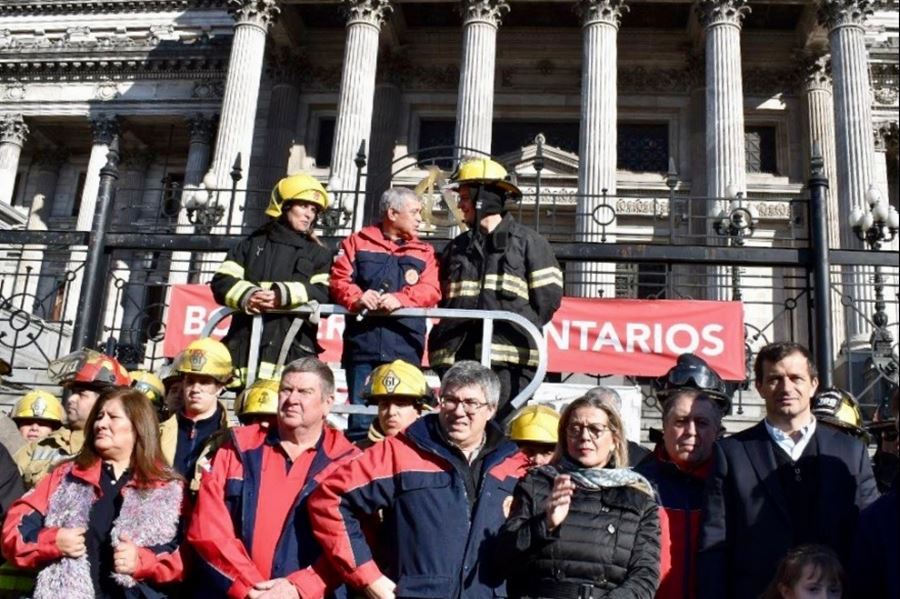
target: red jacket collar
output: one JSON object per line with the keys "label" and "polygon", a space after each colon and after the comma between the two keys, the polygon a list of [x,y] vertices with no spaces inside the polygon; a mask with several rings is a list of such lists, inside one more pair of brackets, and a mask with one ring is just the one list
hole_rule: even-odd
{"label": "red jacket collar", "polygon": [[359,231],[359,235],[374,244],[377,245],[387,251],[393,251],[406,248],[419,249],[427,245],[418,238],[405,240],[403,244],[399,245],[385,236],[380,224],[365,227]]}
{"label": "red jacket collar", "polygon": [[[71,468],[70,473],[73,477],[93,486],[98,489],[100,488],[100,478],[103,465],[102,460],[98,459],[90,467],[84,468],[73,462]],[[149,485],[152,488],[162,487],[170,481],[158,480]],[[133,477],[124,485],[127,487],[135,487],[139,486],[139,482]],[[145,489],[148,485],[140,484]]]}
{"label": "red jacket collar", "polygon": [[671,464],[671,466],[686,474],[699,479],[704,480],[711,474],[713,466],[713,456],[711,455],[708,459],[701,463],[690,469],[685,469],[680,467],[672,460],[667,452],[663,443],[659,443],[655,446],[654,455],[660,462]]}

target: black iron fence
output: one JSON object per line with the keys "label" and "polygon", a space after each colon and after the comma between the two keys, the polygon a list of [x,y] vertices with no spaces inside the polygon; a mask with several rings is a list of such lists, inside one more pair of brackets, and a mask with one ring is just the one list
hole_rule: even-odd
{"label": "black iron fence", "polygon": [[[834,374],[851,384],[871,410],[897,381],[898,267],[895,252],[827,249],[824,245],[823,189],[827,182],[816,171],[808,186],[794,195],[715,198],[696,197],[684,190],[671,168],[654,189],[582,196],[549,184],[535,164],[535,175],[518,179],[524,193],[521,201],[509,207],[515,216],[548,237],[564,269],[568,296],[740,300],[744,304],[748,373],[755,351],[767,342],[790,339],[815,347],[828,383]],[[232,171],[232,183],[227,189],[170,185],[154,189],[129,189],[117,185],[118,159],[114,150],[103,172],[93,231],[79,232],[57,228],[0,231],[0,354],[15,366],[11,381],[30,386],[40,383],[48,362],[82,344],[105,347],[130,367],[158,368],[162,363],[171,287],[180,283],[207,283],[229,247],[264,221],[270,190],[245,189],[239,163]],[[459,230],[453,195],[444,187],[450,170],[441,154],[432,151],[429,159],[399,158],[391,181],[416,186],[426,201],[426,237],[439,249]],[[332,190],[333,204],[319,219],[319,235],[331,246],[372,217],[364,187],[363,160],[354,190]],[[839,347],[843,350],[834,373],[834,358]]]}

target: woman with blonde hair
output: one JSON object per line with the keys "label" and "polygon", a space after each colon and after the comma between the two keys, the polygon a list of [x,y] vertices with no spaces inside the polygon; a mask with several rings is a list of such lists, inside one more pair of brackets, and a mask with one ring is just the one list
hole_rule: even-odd
{"label": "woman with blonde hair", "polygon": [[509,563],[517,564],[517,569],[509,574],[510,597],[548,598],[603,597],[616,590],[636,599],[652,599],[658,585],[660,544],[657,505],[651,485],[640,475],[628,468],[628,447],[621,418],[613,407],[595,398],[586,396],[575,400],[563,410],[560,420],[556,452],[550,464],[532,469],[520,482],[515,491],[510,515],[500,534]]}
{"label": "woman with blonde hair", "polygon": [[163,585],[179,581],[183,571],[180,549],[184,495],[184,480],[165,463],[158,440],[158,423],[155,410],[143,392],[129,388],[116,388],[100,396],[87,418],[84,447],[72,460],[61,463],[28,494],[12,505],[4,523],[2,538],[3,556],[18,567],[38,570],[34,598],[41,599],[104,597],[165,597]]}

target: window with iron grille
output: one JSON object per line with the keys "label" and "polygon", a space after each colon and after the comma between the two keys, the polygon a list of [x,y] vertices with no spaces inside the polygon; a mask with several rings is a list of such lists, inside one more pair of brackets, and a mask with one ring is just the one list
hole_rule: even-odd
{"label": "window with iron grille", "polygon": [[666,295],[666,279],[667,273],[665,264],[643,263],[620,263],[616,265],[615,288],[615,297],[620,298],[645,299],[664,299]]}
{"label": "window with iron grille", "polygon": [[668,170],[669,142],[668,125],[664,123],[659,124],[649,123],[634,124],[626,123],[619,123],[617,129],[617,169],[635,172],[653,172],[664,173]]}
{"label": "window with iron grille", "polygon": [[777,174],[776,128],[772,126],[746,126],[745,131],[745,144],[746,170],[750,173],[758,173]]}

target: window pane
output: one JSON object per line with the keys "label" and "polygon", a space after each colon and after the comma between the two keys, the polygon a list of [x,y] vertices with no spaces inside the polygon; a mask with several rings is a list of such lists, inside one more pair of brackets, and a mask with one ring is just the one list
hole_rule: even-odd
{"label": "window pane", "polygon": [[752,173],[764,173],[777,174],[776,143],[775,138],[776,128],[772,126],[752,126],[745,128],[745,139],[746,171]]}
{"label": "window pane", "polygon": [[331,162],[335,123],[336,119],[332,117],[319,118],[319,129],[315,156],[316,166],[321,168],[330,166]]}

